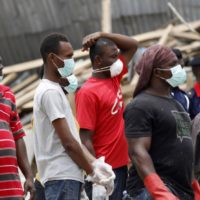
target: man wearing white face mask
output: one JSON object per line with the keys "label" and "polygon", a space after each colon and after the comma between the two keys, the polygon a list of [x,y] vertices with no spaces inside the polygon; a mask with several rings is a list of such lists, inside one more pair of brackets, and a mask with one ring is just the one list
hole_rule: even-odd
{"label": "man wearing white face mask", "polygon": [[45,187],[45,200],[80,200],[80,195],[81,187],[83,180],[83,170],[85,171],[91,181],[95,183],[101,184],[106,187],[108,194],[112,193],[113,187],[112,180],[113,182],[115,176],[110,165],[106,164],[103,159],[95,159],[84,147],[81,143],[78,131],[76,125],[69,103],[61,86],[68,92],[75,92],[77,81],[73,73],[73,71],[75,64],[72,58],[73,52],[72,46],[64,35],[57,33],[47,35],[43,41],[40,48],[41,55],[44,63],[44,71],[42,80],[36,90],[33,109],[34,113],[33,128],[34,126],[34,148],[36,161],[41,182]]}
{"label": "man wearing white face mask", "polygon": [[[127,145],[124,133],[124,126],[123,115],[124,105],[120,83],[123,75],[127,73],[127,65],[137,49],[137,41],[127,36],[116,34],[98,32],[87,36],[83,40],[83,50],[90,49],[90,58],[92,63],[93,69],[92,77],[87,80],[87,81],[78,92],[76,96],[76,105],[77,117],[80,127],[80,133],[82,141],[93,155],[97,157],[104,156],[107,163],[109,163],[113,168],[116,176],[115,183],[115,189],[113,193],[109,198],[111,200],[118,200],[122,199],[122,194],[125,187],[127,174],[128,154]],[[86,190],[91,200],[91,185],[87,184]]]}

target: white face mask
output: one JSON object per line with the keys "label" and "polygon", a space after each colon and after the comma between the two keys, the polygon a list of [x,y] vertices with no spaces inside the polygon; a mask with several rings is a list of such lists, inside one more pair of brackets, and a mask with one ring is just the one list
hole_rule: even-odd
{"label": "white face mask", "polygon": [[[172,75],[171,78],[167,79],[165,79],[167,83],[168,82],[172,87],[176,87],[184,83],[185,82],[187,77],[186,78],[186,73],[184,69],[182,68],[180,64],[179,64],[175,66],[170,69],[168,70],[170,70]],[[164,70],[166,69],[162,69],[160,70]]]}
{"label": "white face mask", "polygon": [[78,86],[78,81],[75,75],[72,75],[67,77],[69,84],[69,85],[63,88],[69,93],[73,93],[77,90]]}
{"label": "white face mask", "polygon": [[184,69],[182,68],[180,64],[178,65],[177,65],[170,69],[172,74],[172,77],[168,79],[165,80],[173,87],[176,87],[182,84],[186,81],[186,73]]}
{"label": "white face mask", "polygon": [[98,69],[93,70],[93,73],[98,73],[106,71],[110,71],[111,77],[113,77],[117,76],[122,72],[123,68],[123,64],[121,60],[119,59],[117,59],[112,65]]}

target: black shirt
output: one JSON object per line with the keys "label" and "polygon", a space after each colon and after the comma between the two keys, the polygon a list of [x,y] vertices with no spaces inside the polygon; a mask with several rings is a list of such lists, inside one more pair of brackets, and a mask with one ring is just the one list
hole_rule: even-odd
{"label": "black shirt", "polygon": [[[177,101],[172,98],[168,98],[156,96],[145,93],[141,93],[130,102],[127,106],[124,113],[126,138],[148,137],[152,137],[151,146],[149,152],[154,164],[155,170],[167,186],[182,200],[188,200],[193,199],[193,192],[191,188],[192,176],[193,154],[193,149],[191,137],[191,123],[189,115]],[[143,183],[138,174],[134,166],[132,166],[129,172],[129,177],[127,183],[127,191],[134,196],[140,189],[144,187]]]}

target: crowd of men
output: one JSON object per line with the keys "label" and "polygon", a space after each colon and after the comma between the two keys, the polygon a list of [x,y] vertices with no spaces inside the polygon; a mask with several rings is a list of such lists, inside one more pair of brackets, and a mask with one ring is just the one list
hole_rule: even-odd
{"label": "crowd of men", "polygon": [[[200,194],[200,149],[200,93],[200,57],[193,58],[188,63],[191,67],[196,80],[194,86],[188,94],[178,87],[185,82],[187,77],[181,52],[177,49],[172,49],[159,45],[151,46],[144,51],[134,68],[140,76],[133,94],[133,98],[125,108],[120,82],[122,78],[128,71],[128,64],[138,49],[138,42],[132,38],[124,35],[111,33],[97,32],[86,36],[83,40],[83,52],[88,50],[92,66],[92,73],[90,78],[78,89],[78,78],[74,74],[75,62],[73,58],[73,47],[66,36],[58,33],[49,34],[43,40],[40,47],[40,51],[43,62],[41,81],[35,92],[33,110],[34,150],[38,173],[33,184],[33,177],[27,157],[25,144],[23,140],[24,132],[16,109],[15,98],[10,88],[0,85],[0,116],[1,122],[0,133],[0,199],[8,200],[15,199],[24,199],[24,195],[30,191],[30,200],[75,200],[86,199],[93,200],[97,199],[122,200],[200,200]],[[73,115],[67,95],[75,92],[76,116]],[[17,167],[21,169],[26,179],[23,190],[20,181]],[[1,61],[0,71],[2,76],[3,65]]]}

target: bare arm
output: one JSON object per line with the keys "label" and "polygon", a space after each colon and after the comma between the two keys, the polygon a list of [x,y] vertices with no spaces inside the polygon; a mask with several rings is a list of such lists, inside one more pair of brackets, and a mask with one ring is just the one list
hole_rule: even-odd
{"label": "bare arm", "polygon": [[129,154],[131,159],[136,167],[138,173],[142,180],[148,175],[152,173],[155,173],[155,169],[151,158],[148,152],[149,149],[151,144],[151,137],[144,137],[140,138],[128,138]]}
{"label": "bare arm", "polygon": [[94,157],[96,156],[95,153],[94,146],[93,148],[92,138],[91,138],[94,133],[94,132],[91,131],[86,129],[80,129],[80,135],[82,143],[83,143],[88,150]]}
{"label": "bare arm", "polygon": [[112,40],[118,47],[121,51],[124,57],[127,65],[131,59],[136,51],[138,46],[138,42],[130,37],[128,36],[123,35],[119,34],[111,33],[97,32],[92,34],[91,34],[87,36],[83,39],[83,50],[86,50],[92,46],[96,41],[97,40],[102,37]]}
{"label": "bare arm", "polygon": [[83,151],[90,163],[93,163],[96,159],[89,151],[85,145],[83,143],[82,145],[82,149]]}
{"label": "bare arm", "polygon": [[34,198],[35,192],[35,188],[33,182],[33,177],[30,165],[28,160],[26,148],[23,138],[21,138],[16,141],[16,152],[18,164],[22,172],[26,179],[26,181],[24,185],[25,194],[28,192],[26,191],[30,191],[30,199],[33,200]]}
{"label": "bare arm", "polygon": [[61,140],[61,142],[68,154],[77,165],[81,168],[85,170],[87,174],[91,174],[93,173],[93,169],[89,161],[83,151],[81,146],[76,140],[71,133],[69,127],[65,118],[61,118],[63,119],[57,119],[52,122],[57,134]]}

